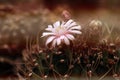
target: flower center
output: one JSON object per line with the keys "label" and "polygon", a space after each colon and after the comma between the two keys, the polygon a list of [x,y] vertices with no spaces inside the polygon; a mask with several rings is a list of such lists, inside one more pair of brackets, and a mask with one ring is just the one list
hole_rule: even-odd
{"label": "flower center", "polygon": [[56,28],[56,30],[58,33],[61,29],[62,30],[61,26],[60,26]]}
{"label": "flower center", "polygon": [[57,36],[60,36],[65,34],[66,30],[64,27],[59,26],[59,28],[58,26],[55,30]]}

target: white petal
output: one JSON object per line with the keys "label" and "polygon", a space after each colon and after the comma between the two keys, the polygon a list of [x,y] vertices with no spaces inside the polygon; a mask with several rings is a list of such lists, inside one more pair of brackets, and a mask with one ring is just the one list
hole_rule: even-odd
{"label": "white petal", "polygon": [[70,43],[67,37],[64,36],[64,41],[66,45],[69,45]]}
{"label": "white petal", "polygon": [[75,39],[73,35],[69,34],[67,34],[66,37],[71,40],[74,40]]}
{"label": "white petal", "polygon": [[53,31],[53,28],[46,28],[45,30],[49,31]]}
{"label": "white petal", "polygon": [[52,25],[48,25],[48,28],[53,28]]}
{"label": "white petal", "polygon": [[61,41],[61,39],[59,37],[57,40],[57,45],[60,45]]}
{"label": "white petal", "polygon": [[54,33],[48,32],[44,32],[41,37],[52,35],[54,35]]}
{"label": "white petal", "polygon": [[63,36],[60,36],[61,41],[63,39],[64,39],[65,36],[61,35]]}
{"label": "white petal", "polygon": [[48,38],[46,42],[46,46],[47,45],[51,42],[52,42],[55,37],[56,36],[52,36]]}
{"label": "white petal", "polygon": [[75,26],[70,28],[71,29],[75,29],[80,30],[81,28],[80,24],[79,26]]}
{"label": "white petal", "polygon": [[77,25],[76,22],[71,23],[68,27],[67,25],[67,29]]}
{"label": "white petal", "polygon": [[69,30],[69,32],[77,34],[81,34],[81,32],[77,30]]}
{"label": "white petal", "polygon": [[73,21],[71,18],[69,21],[68,20],[64,26],[69,26]]}
{"label": "white petal", "polygon": [[52,43],[52,45],[54,48],[57,42],[57,40],[55,38]]}
{"label": "white petal", "polygon": [[54,28],[61,26],[60,25],[60,21],[58,21],[53,24]]}

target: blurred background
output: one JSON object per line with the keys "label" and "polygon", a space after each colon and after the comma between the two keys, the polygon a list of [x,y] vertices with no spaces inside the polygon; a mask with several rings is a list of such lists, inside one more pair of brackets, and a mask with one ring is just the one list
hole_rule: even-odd
{"label": "blurred background", "polygon": [[[10,61],[19,61],[21,58],[21,54],[26,45],[26,38],[33,36],[35,37],[39,34],[41,37],[41,34],[47,26],[47,25],[52,23],[56,21],[56,20],[60,20],[62,19],[62,15],[61,14],[63,10],[68,10],[70,13],[73,19],[79,23],[82,27],[90,21],[94,19],[101,20],[101,21],[109,26],[114,26],[115,34],[118,38],[118,39],[120,43],[120,0],[0,0],[0,67],[0,75],[1,77],[11,75],[11,72],[14,76],[14,67],[10,64],[7,63]],[[40,45],[42,46],[43,44],[41,43]]]}

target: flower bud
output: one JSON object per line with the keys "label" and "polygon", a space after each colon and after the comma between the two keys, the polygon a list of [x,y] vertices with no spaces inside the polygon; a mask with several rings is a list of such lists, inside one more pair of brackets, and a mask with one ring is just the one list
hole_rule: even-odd
{"label": "flower bud", "polygon": [[61,59],[60,62],[62,63],[66,60],[63,59]]}
{"label": "flower bud", "polygon": [[102,22],[98,20],[92,20],[89,25],[93,30],[98,30],[99,27],[102,26]]}
{"label": "flower bud", "polygon": [[67,78],[69,76],[66,74],[65,73],[64,78]]}
{"label": "flower bud", "polygon": [[28,76],[31,77],[32,75],[32,73],[29,73]]}

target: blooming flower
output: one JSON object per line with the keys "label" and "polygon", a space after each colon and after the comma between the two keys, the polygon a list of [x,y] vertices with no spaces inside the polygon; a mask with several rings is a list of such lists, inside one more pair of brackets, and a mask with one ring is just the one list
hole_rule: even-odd
{"label": "blooming flower", "polygon": [[48,26],[45,30],[48,32],[43,32],[42,37],[47,36],[49,36],[46,42],[46,45],[49,45],[47,44],[52,43],[52,46],[55,47],[56,45],[60,45],[63,41],[66,45],[69,45],[70,44],[70,40],[74,40],[75,39],[73,35],[74,34],[81,34],[80,29],[81,31],[81,27],[79,24],[78,26],[76,22],[75,22],[71,19],[66,22],[62,21],[63,22],[58,21],[56,22],[52,25],[48,25]]}

